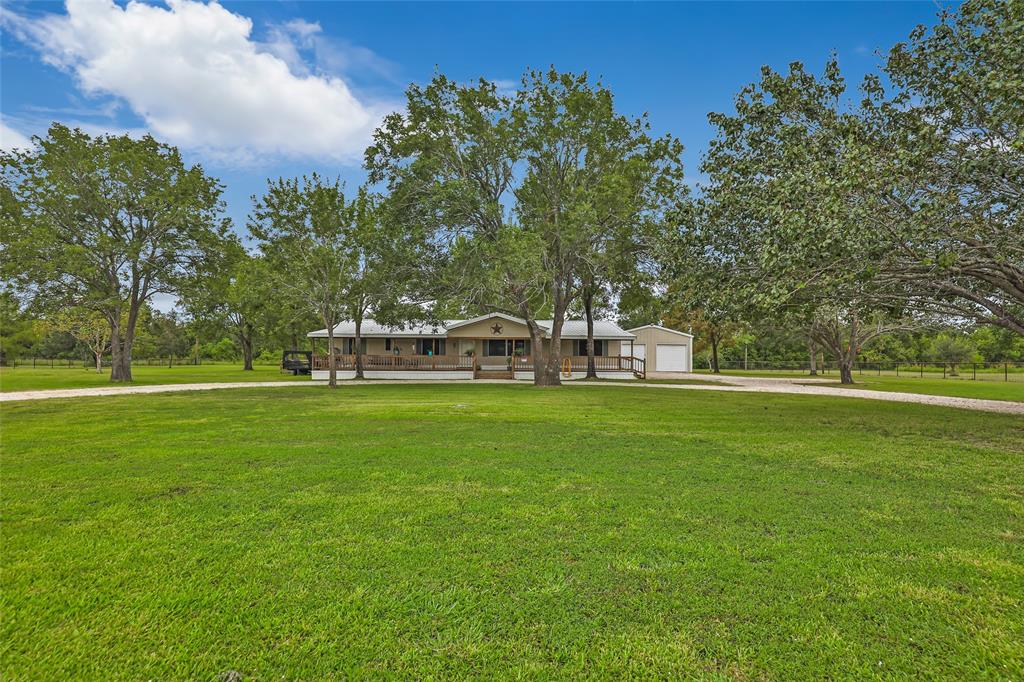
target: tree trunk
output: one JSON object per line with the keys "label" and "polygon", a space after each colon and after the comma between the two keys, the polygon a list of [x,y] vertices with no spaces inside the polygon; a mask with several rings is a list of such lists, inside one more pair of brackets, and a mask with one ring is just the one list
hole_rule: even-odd
{"label": "tree trunk", "polygon": [[337,388],[337,371],[335,362],[334,341],[334,325],[328,322],[327,326],[328,340],[328,347],[327,352],[328,356],[329,388]]}
{"label": "tree trunk", "polygon": [[253,371],[253,345],[251,333],[243,333],[239,335],[240,345],[242,346],[243,358],[243,371]]}
{"label": "tree trunk", "polygon": [[561,297],[556,290],[552,326],[549,339],[549,350],[542,374],[538,374],[535,369],[534,386],[561,386],[560,374],[561,370],[561,356],[560,352],[561,334],[568,301]]}
{"label": "tree trunk", "polygon": [[363,364],[363,359],[361,345],[361,331],[362,315],[357,315],[355,321],[354,351],[355,359],[355,379],[364,379]]}
{"label": "tree trunk", "polygon": [[809,374],[812,376],[818,376],[816,360],[817,350],[813,340],[808,339],[809,363]]}
{"label": "tree trunk", "polygon": [[[111,352],[112,356],[110,382],[132,382],[131,358],[131,333],[128,327],[122,329],[120,322],[120,311],[117,311],[111,319]],[[129,327],[132,320],[129,319]]]}
{"label": "tree trunk", "polygon": [[95,364],[96,369],[96,373],[98,374],[102,373],[102,352],[94,352]]}
{"label": "tree trunk", "polygon": [[594,295],[592,287],[587,287],[585,291],[584,298],[585,311],[587,326],[587,364],[586,379],[597,379],[595,358],[594,335],[593,302]]}
{"label": "tree trunk", "polygon": [[839,359],[840,380],[841,384],[845,384],[849,385],[854,383],[852,376],[852,362],[844,355]]}
{"label": "tree trunk", "polygon": [[[540,327],[534,319],[526,317],[526,326],[529,330],[529,351],[534,361],[534,386],[560,386],[562,382],[558,377],[558,371],[552,378],[548,372],[548,367],[551,363],[552,352],[550,347],[546,355],[544,351],[544,337]],[[555,365],[558,366],[558,359],[555,359]]]}
{"label": "tree trunk", "polygon": [[717,335],[711,333],[710,339],[712,351],[711,360],[711,369],[714,374],[720,374],[720,370],[718,352],[718,340]]}

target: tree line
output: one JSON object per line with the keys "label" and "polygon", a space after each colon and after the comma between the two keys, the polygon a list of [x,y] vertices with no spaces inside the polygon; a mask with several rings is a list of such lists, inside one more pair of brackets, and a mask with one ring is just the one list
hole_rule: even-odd
{"label": "tree line", "polygon": [[[528,70],[513,94],[486,80],[461,84],[441,75],[407,90],[405,110],[386,117],[365,154],[366,184],[351,191],[337,180],[318,175],[272,180],[254,202],[244,229],[224,218],[223,187],[199,165],[187,166],[177,150],[150,137],[95,136],[56,123],[31,149],[2,154],[3,283],[18,312],[60,321],[110,351],[112,381],[129,381],[140,322],[158,295],[175,296],[185,317],[229,329],[248,369],[261,342],[290,325],[356,323],[355,374],[362,376],[361,333],[366,318],[400,326],[499,310],[523,318],[529,328],[536,385],[559,384],[559,344],[565,318],[578,315],[588,320],[588,374],[594,376],[593,319],[613,314],[635,323],[665,320],[695,331],[717,371],[719,352],[778,328],[797,334],[810,360],[824,352],[839,364],[842,382],[850,382],[855,359],[890,340],[929,329],[995,328],[1016,338],[1024,335],[1024,133],[1024,21],[1019,4],[977,0],[941,14],[935,27],[920,27],[887,53],[881,70],[850,90],[833,55],[818,76],[796,62],[783,74],[764,67],[760,80],[739,90],[733,112],[708,115],[717,132],[700,166],[708,181],[693,193],[683,177],[682,144],[672,135],[654,135],[648,116],[630,117],[617,112],[612,91],[586,74]],[[337,380],[331,353],[330,385]],[[554,320],[548,332],[537,321]]]}

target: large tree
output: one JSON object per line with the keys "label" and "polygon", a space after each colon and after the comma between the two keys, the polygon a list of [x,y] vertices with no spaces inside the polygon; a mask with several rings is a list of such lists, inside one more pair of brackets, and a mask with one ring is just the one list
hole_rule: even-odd
{"label": "large tree", "polygon": [[647,117],[631,118],[615,112],[613,94],[600,83],[592,85],[586,77],[552,71],[527,73],[515,108],[526,125],[524,139],[528,174],[518,195],[520,216],[526,226],[538,226],[541,232],[554,234],[552,227],[560,222],[575,239],[575,293],[587,324],[587,378],[597,378],[594,357],[594,322],[596,309],[610,297],[613,288],[633,280],[666,213],[686,194],[681,161],[682,145],[673,137],[652,138]]}
{"label": "large tree", "polygon": [[416,237],[416,232],[399,232],[384,201],[362,189],[352,200],[346,199],[340,181],[326,181],[315,174],[300,180],[281,180],[270,183],[264,197],[256,201],[250,220],[250,228],[277,275],[274,281],[294,299],[304,301],[308,309],[316,313],[327,328],[329,385],[336,388],[336,368],[334,348],[334,329],[342,320],[355,323],[354,364],[357,378],[363,378],[362,324],[370,316],[384,324],[400,325],[425,316],[425,309],[416,303],[415,292],[421,270],[427,266],[425,241]]}
{"label": "large tree", "polygon": [[243,370],[252,371],[255,345],[259,334],[265,335],[275,323],[275,311],[282,299],[275,294],[272,274],[264,257],[251,255],[237,239],[225,240],[223,252],[216,258],[211,258],[183,293],[183,304],[195,318],[220,324],[230,332],[242,351]]}
{"label": "large tree", "polygon": [[872,152],[859,171],[875,181],[880,188],[861,228],[871,231],[886,248],[879,264],[883,277],[897,285],[897,295],[920,308],[990,324],[1024,334],[1024,9],[1022,3],[999,0],[971,0],[943,13],[937,26],[916,28],[906,42],[897,45],[889,52],[884,71],[895,91],[886,97],[879,79],[869,77],[862,119],[871,132]]}
{"label": "large tree", "polygon": [[126,136],[91,136],[55,123],[44,138],[36,138],[33,149],[2,154],[2,167],[5,199],[3,206],[4,275],[41,306],[55,309],[71,306],[85,307],[103,315],[111,326],[112,381],[130,381],[132,351],[141,310],[155,295],[176,293],[181,281],[216,247],[228,228],[222,217],[221,186],[198,166],[186,167],[178,151],[147,136],[137,140]]}
{"label": "large tree", "polygon": [[885,246],[873,231],[863,228],[875,206],[880,189],[876,178],[864,171],[873,157],[873,143],[860,115],[845,101],[846,87],[835,60],[830,60],[819,79],[794,62],[785,75],[764,67],[761,81],[743,89],[735,101],[736,114],[711,114],[710,119],[719,129],[703,165],[711,180],[707,192],[708,218],[688,248],[698,263],[710,262],[706,270],[718,273],[716,297],[740,302],[754,315],[808,329],[812,339],[836,358],[842,383],[852,383],[852,369],[860,348],[877,335],[908,327],[899,287],[879,277],[878,264],[885,256]]}
{"label": "large tree", "polygon": [[[527,72],[515,96],[504,95],[489,81],[464,86],[438,75],[427,87],[410,86],[406,112],[387,117],[365,157],[372,181],[386,181],[406,224],[428,224],[434,228],[436,242],[448,250],[448,267],[437,279],[445,285],[444,298],[457,293],[473,308],[505,311],[525,319],[530,333],[535,385],[559,385],[561,333],[567,310],[581,291],[594,290],[603,271],[598,259],[605,243],[648,208],[658,182],[678,182],[679,143],[670,139],[652,140],[645,118],[631,120],[615,113],[611,93],[585,76],[552,72]],[[543,329],[537,320],[552,317],[551,329]],[[544,332],[548,334],[549,352],[544,353]]]}

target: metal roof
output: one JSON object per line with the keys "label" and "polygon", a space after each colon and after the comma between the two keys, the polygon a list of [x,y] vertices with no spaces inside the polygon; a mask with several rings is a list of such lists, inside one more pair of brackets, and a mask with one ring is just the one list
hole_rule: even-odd
{"label": "metal roof", "polygon": [[668,328],[661,325],[653,324],[649,324],[627,330],[630,332],[636,332],[645,329],[651,328],[679,335],[685,336],[691,338],[695,338],[692,334],[673,329]]}
{"label": "metal roof", "polygon": [[[408,325],[404,328],[381,325],[369,318],[362,323],[361,336],[366,338],[431,337],[446,338],[448,328],[455,328],[494,317],[525,324],[525,320],[500,313],[494,313],[467,320],[446,320],[436,325]],[[594,320],[594,339],[630,340],[636,337],[619,327],[615,322],[608,320]],[[586,321],[566,319],[563,324],[562,339],[587,339]],[[333,332],[336,337],[355,337],[355,322],[347,321],[337,324]],[[537,320],[538,325],[545,331],[544,337],[549,337],[553,320]],[[307,333],[310,338],[327,338],[327,329],[323,329]]]}

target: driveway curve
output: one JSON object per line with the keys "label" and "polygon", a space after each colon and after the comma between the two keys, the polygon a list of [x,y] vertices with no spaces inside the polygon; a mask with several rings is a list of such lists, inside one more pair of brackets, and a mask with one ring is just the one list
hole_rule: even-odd
{"label": "driveway curve", "polygon": [[[1024,402],[943,396],[901,392],[880,391],[864,389],[838,388],[827,385],[815,385],[835,383],[833,379],[749,377],[730,376],[726,377],[711,377],[705,374],[680,374],[673,378],[717,382],[700,384],[642,383],[615,382],[614,385],[634,385],[649,388],[660,388],[738,392],[771,393],[824,396],[932,405],[999,413],[1024,415]],[[602,383],[609,386],[611,381]]]}
{"label": "driveway curve", "polygon": [[[703,375],[679,375],[680,379],[695,379],[721,382],[696,384],[648,383],[623,381],[565,382],[564,386],[609,386],[658,389],[810,395],[921,404],[1009,414],[1024,415],[1024,402],[992,400],[857,389],[842,389],[829,386],[814,385],[812,379],[784,379],[741,377],[731,376],[719,380]],[[239,388],[294,387],[309,387],[310,383],[290,381],[236,382],[154,385],[140,386],[111,386],[87,388],[27,391],[0,393],[0,402],[177,392]],[[419,381],[367,380],[358,382],[339,382],[339,386],[352,385],[393,385],[397,383],[438,384],[467,384],[466,380],[423,380]],[[470,383],[522,384],[523,382],[508,380],[486,380],[478,379]]]}

